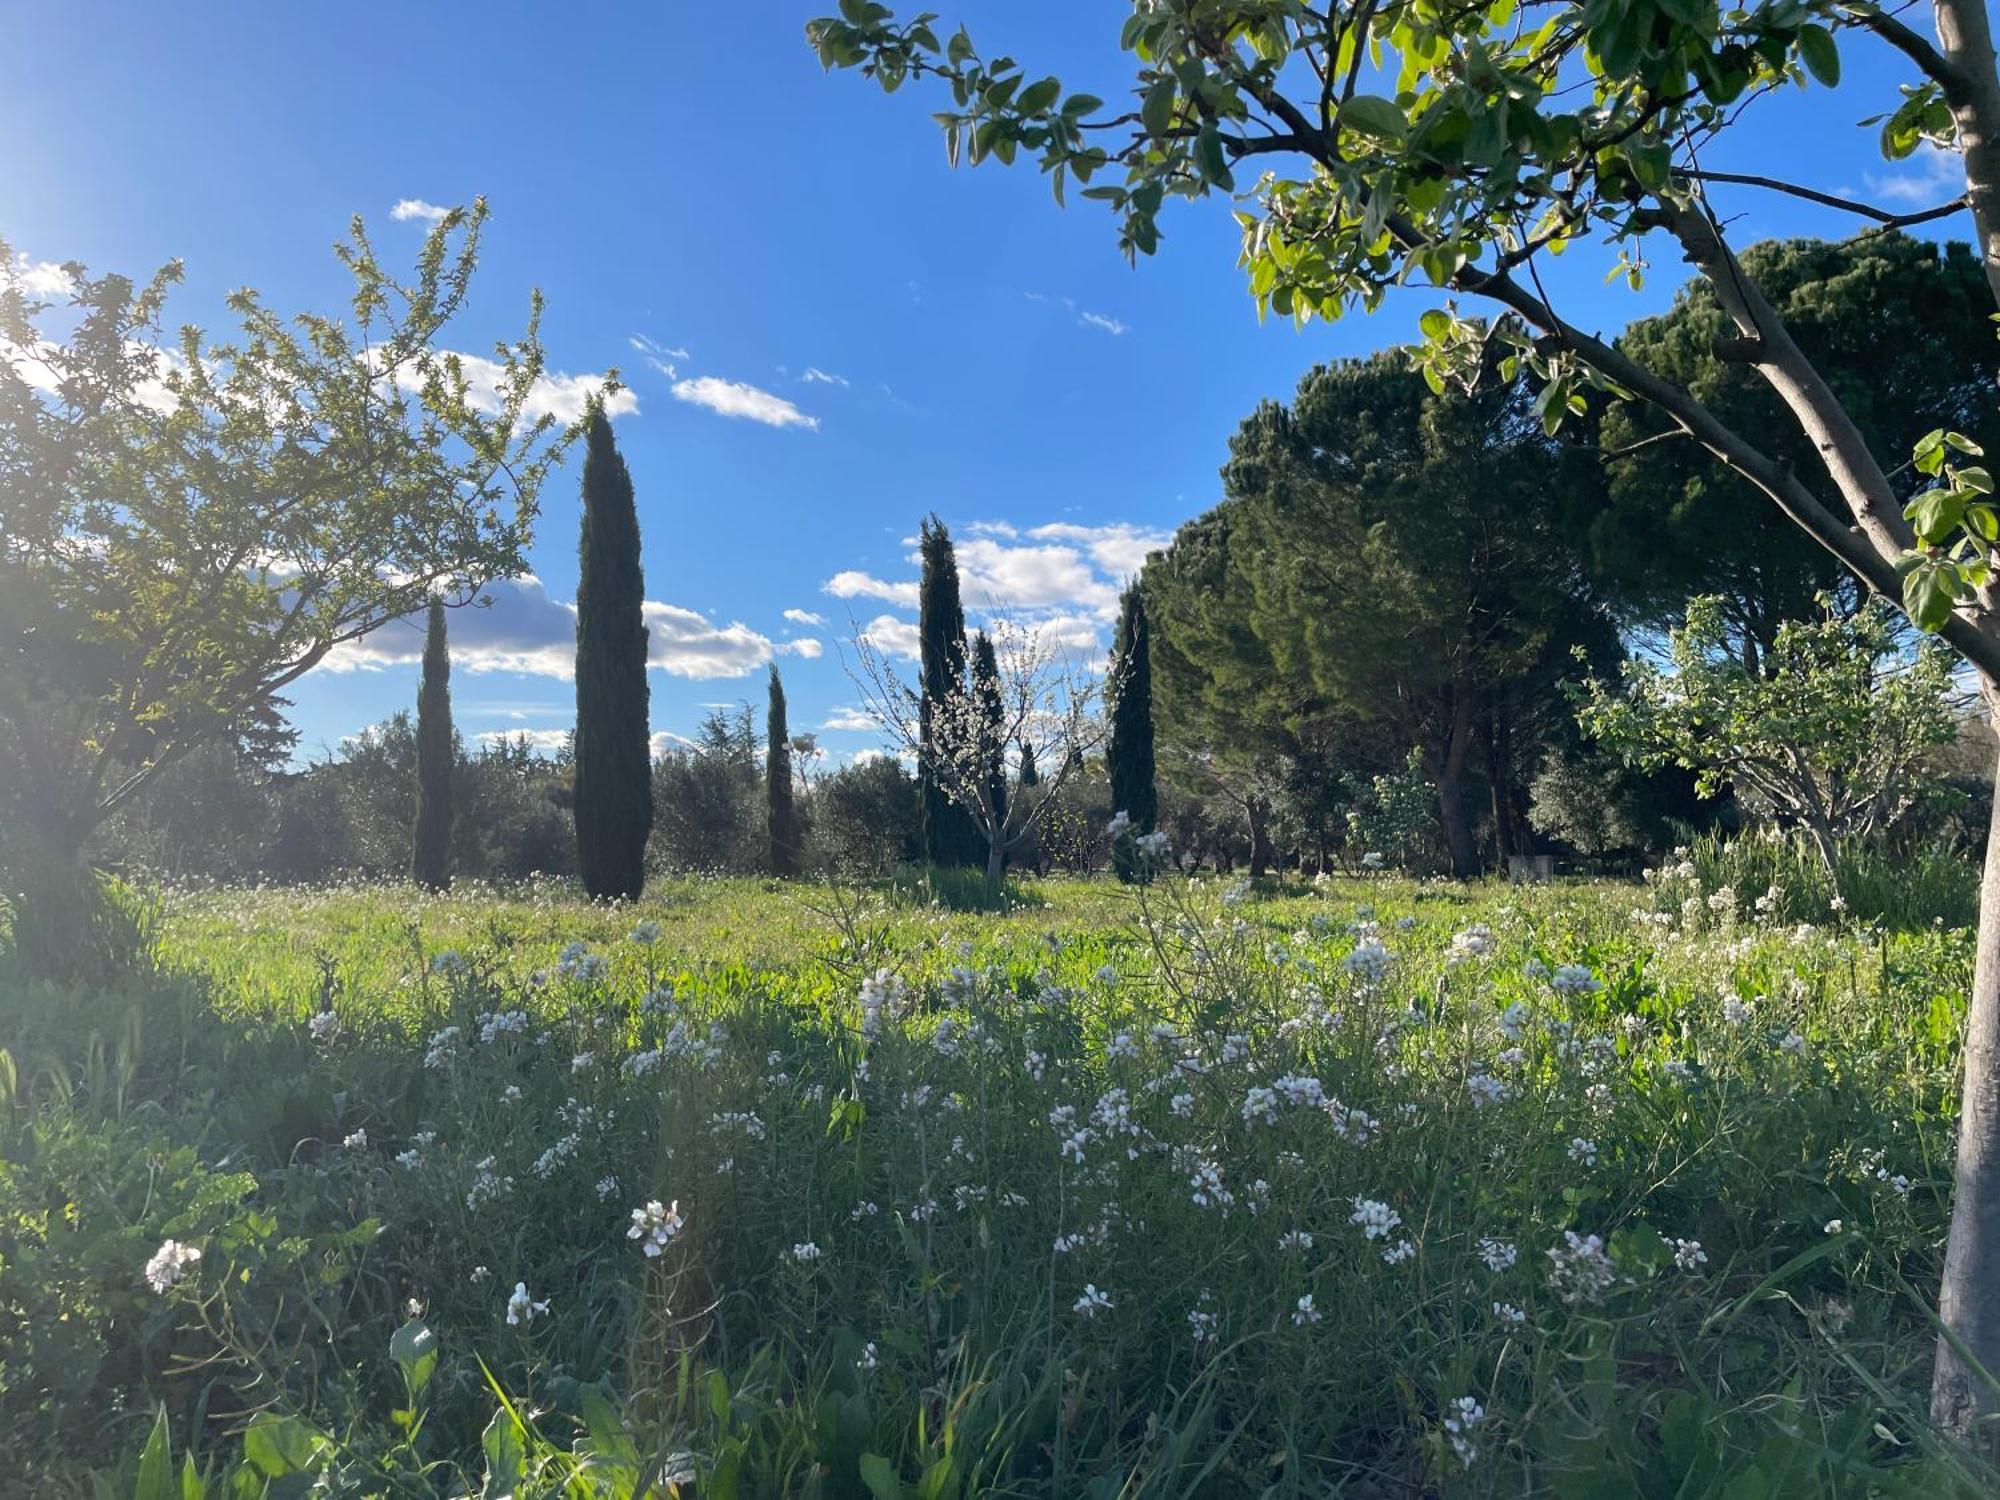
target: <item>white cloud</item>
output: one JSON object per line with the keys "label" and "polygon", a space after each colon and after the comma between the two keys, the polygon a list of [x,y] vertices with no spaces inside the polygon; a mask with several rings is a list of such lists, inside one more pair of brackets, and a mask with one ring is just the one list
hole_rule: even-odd
{"label": "white cloud", "polygon": [[824,647],[822,642],[816,638],[806,637],[780,643],[776,649],[782,653],[789,653],[808,660],[817,659],[822,656]]}
{"label": "white cloud", "polygon": [[1898,169],[1882,173],[1868,173],[1866,181],[1873,196],[1915,208],[1927,208],[1947,201],[1955,194],[1962,194],[1967,190],[1962,154],[1925,142]]}
{"label": "white cloud", "polygon": [[[527,575],[489,586],[490,606],[453,610],[449,617],[448,633],[453,666],[471,673],[509,672],[567,680],[574,676],[575,605],[553,598],[538,577]],[[720,626],[695,611],[656,601],[645,601],[642,610],[649,634],[649,666],[676,676],[699,680],[741,677],[768,663],[782,647],[739,621]],[[397,621],[358,641],[341,646],[321,665],[330,672],[373,670],[420,661],[424,632],[415,621]]]}
{"label": "white cloud", "polygon": [[[570,424],[581,417],[590,398],[602,390],[603,374],[572,374],[546,370],[535,382],[524,405],[524,417],[531,422],[546,413],[560,423]],[[502,409],[501,389],[506,367],[496,359],[460,352],[455,354],[468,385],[468,400],[474,408],[489,415]],[[612,418],[638,412],[639,406],[635,392],[623,387],[604,400],[605,415]]]}
{"label": "white cloud", "polygon": [[669,731],[656,731],[651,734],[649,742],[651,754],[656,760],[672,749],[681,748],[694,748],[696,742],[688,737]]}
{"label": "white cloud", "polygon": [[769,662],[777,649],[769,638],[738,622],[718,627],[694,611],[647,600],[643,610],[649,630],[649,665],[679,676],[702,680],[744,676]]}
{"label": "white cloud", "polygon": [[870,621],[860,632],[860,640],[888,655],[914,660],[920,659],[918,631],[915,623],[887,614],[881,614]]}
{"label": "white cloud", "polygon": [[803,626],[824,628],[828,622],[822,615],[810,611],[794,608],[789,608],[783,611],[783,616],[786,620]]}
{"label": "white cloud", "polygon": [[1100,330],[1115,336],[1122,335],[1130,331],[1130,326],[1111,316],[1090,311],[1083,311],[1078,319],[1080,325]]}
{"label": "white cloud", "polygon": [[869,597],[912,608],[918,604],[919,585],[915,580],[896,582],[885,581],[859,570],[842,570],[822,585],[824,592],[839,598]]}
{"label": "white cloud", "polygon": [[844,706],[833,709],[820,727],[822,732],[868,732],[878,730],[881,726],[875,716],[861,708]]}
{"label": "white cloud", "polygon": [[481,732],[473,737],[481,744],[495,745],[505,742],[524,741],[537,753],[550,754],[563,749],[570,733],[568,728],[536,728],[532,729],[497,730]]}
{"label": "white cloud", "polygon": [[1121,580],[1137,576],[1149,553],[1169,546],[1174,536],[1170,531],[1119,523],[1097,526],[1083,526],[1070,523],[1052,523],[1032,528],[1029,535],[1035,539],[1078,542],[1084,544],[1097,566]]}
{"label": "white cloud", "polygon": [[678,371],[673,361],[687,359],[688,351],[684,348],[666,346],[644,334],[628,335],[628,342],[633,349],[639,352],[648,366],[669,380],[676,378]]}
{"label": "white cloud", "polygon": [[820,383],[846,387],[851,383],[844,377],[809,366],[799,378],[806,383]]}
{"label": "white cloud", "polygon": [[975,537],[960,542],[956,548],[963,597],[969,607],[988,605],[998,608],[1033,611],[1081,606],[1110,618],[1116,615],[1118,591],[1115,583],[1100,576],[1087,557],[1075,547],[1064,545],[1013,545],[989,538]]}
{"label": "white cloud", "polygon": [[64,265],[47,261],[32,261],[22,252],[15,257],[14,278],[21,291],[31,297],[67,297],[75,284],[71,275]]}
{"label": "white cloud", "polygon": [[432,223],[440,221],[448,215],[449,209],[418,198],[405,198],[398,201],[391,210],[391,218],[399,222],[417,220]]}
{"label": "white cloud", "polygon": [[710,376],[702,376],[676,381],[671,390],[677,399],[700,406],[724,416],[749,420],[775,427],[799,427],[816,431],[819,419],[803,412],[790,401],[751,385]]}

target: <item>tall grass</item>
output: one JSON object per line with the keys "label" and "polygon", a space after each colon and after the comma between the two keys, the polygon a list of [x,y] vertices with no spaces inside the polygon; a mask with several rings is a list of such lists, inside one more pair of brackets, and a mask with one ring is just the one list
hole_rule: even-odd
{"label": "tall grass", "polygon": [[1773,830],[1766,833],[1730,838],[1714,832],[1692,839],[1685,851],[1706,889],[1732,888],[1745,903],[1775,890],[1785,912],[1800,920],[1821,922],[1842,914],[1853,920],[1905,931],[1931,926],[1964,927],[1977,924],[1979,871],[1976,859],[1956,847],[1928,844],[1901,855],[1888,851],[1879,840],[1845,840],[1837,850],[1838,889],[1806,838]]}

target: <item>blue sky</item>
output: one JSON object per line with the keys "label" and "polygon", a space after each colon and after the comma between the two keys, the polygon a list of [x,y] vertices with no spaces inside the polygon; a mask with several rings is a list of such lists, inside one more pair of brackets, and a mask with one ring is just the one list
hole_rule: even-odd
{"label": "blue sky", "polygon": [[[616,426],[638,493],[659,666],[652,675],[654,730],[685,735],[708,704],[761,699],[764,661],[781,663],[794,722],[842,759],[879,738],[855,721],[840,647],[873,621],[888,641],[911,620],[907,537],[932,509],[959,534],[973,612],[989,598],[1064,618],[1078,641],[1101,638],[1117,583],[1151,544],[1215,501],[1228,435],[1261,397],[1286,395],[1311,364],[1409,339],[1424,301],[1418,293],[1336,326],[1258,325],[1234,267],[1236,230],[1219,200],[1173,212],[1162,254],[1129,270],[1097,205],[1058,210],[1034,170],[949,171],[924,89],[886,98],[857,76],[823,74],[802,36],[819,3],[655,1],[567,11],[540,5],[149,6],[76,3],[15,9],[3,26],[14,65],[0,105],[0,232],[26,257],[141,273],[176,255],[187,265],[173,317],[218,326],[224,293],[247,283],[279,309],[333,307],[344,286],[328,248],[358,211],[391,261],[415,253],[425,222],[391,217],[399,201],[452,205],[485,193],[494,209],[474,305],[456,339],[475,351],[517,331],[531,286],[548,297],[543,333],[553,369],[577,376],[618,367],[633,397]],[[497,609],[457,620],[456,717],[466,735],[569,724],[573,689],[562,677],[578,512],[574,463],[546,488],[531,581],[503,591]],[[1904,207],[1939,201],[1939,161],[1885,168],[1856,120],[1893,106],[1904,70],[1878,49],[1850,44],[1844,85],[1760,105],[1720,168],[1767,170]],[[1115,38],[1127,7],[1107,0],[939,0],[983,45],[1110,98],[1128,75]],[[415,633],[391,630],[351,670],[314,673],[293,694],[304,754],[316,754],[413,699]],[[1601,285],[1607,259],[1579,250],[1555,267],[1553,289],[1573,321],[1608,332],[1664,304],[1681,275],[1670,258],[1640,295]],[[1771,195],[1740,194],[1734,238],[1851,231],[1855,222]]]}

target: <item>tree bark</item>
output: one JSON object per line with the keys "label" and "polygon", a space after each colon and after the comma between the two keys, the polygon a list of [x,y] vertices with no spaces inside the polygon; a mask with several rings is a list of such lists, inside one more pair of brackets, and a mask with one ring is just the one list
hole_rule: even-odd
{"label": "tree bark", "polygon": [[[1930,1411],[1935,1425],[1992,1451],[1996,1438],[1990,1422],[1997,1405],[1990,1379],[2000,1375],[2000,757],[1995,757],[1995,799],[1982,872],[1975,968],[1964,1035],[1962,1092],[1953,1205],[1939,1304],[1940,1319],[1951,1336],[1938,1339]],[[2000,704],[2000,688],[1990,681],[1984,687],[1990,711]],[[1952,1337],[1989,1373],[1984,1378],[1953,1345]]]}
{"label": "tree bark", "polygon": [[1464,797],[1463,777],[1472,737],[1472,707],[1470,694],[1461,691],[1454,694],[1455,699],[1450,730],[1441,753],[1434,748],[1426,753],[1427,769],[1436,789],[1441,821],[1454,878],[1465,880],[1476,878],[1480,872],[1479,855]]}
{"label": "tree bark", "polygon": [[989,892],[998,893],[1002,887],[1005,857],[1004,845],[998,838],[989,841],[986,865],[986,882]]}
{"label": "tree bark", "polygon": [[1246,800],[1246,816],[1250,831],[1249,874],[1255,879],[1267,874],[1272,857],[1268,834],[1269,804],[1261,797],[1252,796]]}
{"label": "tree bark", "polygon": [[1492,804],[1496,861],[1502,871],[1506,870],[1509,857],[1516,852],[1515,827],[1512,802],[1513,790],[1509,768],[1511,757],[1511,733],[1503,711],[1502,695],[1496,692],[1490,710],[1487,738],[1488,778]]}

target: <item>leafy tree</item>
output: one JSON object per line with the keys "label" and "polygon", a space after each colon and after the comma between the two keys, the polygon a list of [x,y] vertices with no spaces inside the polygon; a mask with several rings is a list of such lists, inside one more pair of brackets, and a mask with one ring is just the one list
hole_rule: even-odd
{"label": "leafy tree", "polygon": [[1166,702],[1184,713],[1193,699],[1196,739],[1205,727],[1229,747],[1302,763],[1335,737],[1374,725],[1385,772],[1414,744],[1420,750],[1455,875],[1479,870],[1472,792],[1484,745],[1501,854],[1511,852],[1514,765],[1562,710],[1550,680],[1567,666],[1569,642],[1593,633],[1607,638],[1561,524],[1564,489],[1588,489],[1587,460],[1543,432],[1525,381],[1495,383],[1475,395],[1432,392],[1398,355],[1326,366],[1307,373],[1290,407],[1266,401],[1232,438],[1223,503],[1148,564],[1148,590],[1158,618]]}
{"label": "leafy tree", "polygon": [[920,560],[919,626],[921,678],[920,733],[923,749],[918,758],[923,824],[923,855],[929,863],[953,866],[973,863],[983,842],[969,814],[938,779],[936,766],[967,748],[947,743],[944,736],[964,720],[963,704],[967,691],[966,629],[954,549],[948,530],[934,514],[920,523]]}
{"label": "leafy tree", "polygon": [[1837,890],[1839,841],[1880,834],[1912,805],[1918,770],[1928,753],[1956,738],[1949,652],[1931,640],[1903,652],[1894,622],[1884,608],[1781,625],[1760,671],[1750,670],[1730,648],[1722,601],[1708,596],[1689,603],[1685,625],[1668,634],[1668,671],[1643,658],[1628,662],[1623,693],[1593,679],[1581,696],[1580,720],[1595,740],[1641,766],[1678,765],[1695,772],[1703,796],[1733,785],[1739,798],[1806,832]]}
{"label": "leafy tree", "polygon": [[767,832],[769,843],[769,868],[779,878],[791,878],[799,873],[801,846],[794,795],[793,774],[785,694],[775,663],[769,670],[766,752]]}
{"label": "leafy tree", "polygon": [[[144,285],[71,265],[68,305],[57,309],[29,294],[12,251],[0,246],[0,843],[16,908],[16,938],[92,902],[82,858],[91,833],[183,756],[219,739],[270,743],[285,689],[341,647],[437,597],[466,604],[495,579],[522,572],[541,482],[572,436],[528,404],[543,364],[537,299],[520,340],[500,346],[493,391],[475,389],[462,359],[441,347],[470,288],[486,208],[451,211],[428,234],[412,280],[399,280],[380,262],[358,219],[338,252],[354,281],[349,317],[276,314],[249,290],[230,297],[237,336],[213,341],[192,326],[167,340],[161,318],[180,267],[169,266]],[[44,949],[70,970],[88,965],[89,954],[58,942]]]}
{"label": "leafy tree", "polygon": [[[1939,633],[1977,669],[1988,704],[2000,703],[2000,611],[1992,558],[2000,530],[1987,473],[1957,460],[1943,428],[1918,440],[1919,471],[1940,481],[1906,506],[1889,476],[1905,455],[1878,450],[1733,248],[1710,194],[1732,188],[1792,194],[1894,228],[1970,211],[1986,283],[2000,309],[2000,72],[1984,0],[1933,0],[1936,42],[1885,7],[1823,0],[1677,0],[1671,7],[1565,0],[1545,9],[1334,0],[1318,8],[1256,0],[1139,0],[1120,37],[1136,60],[1137,117],[1102,118],[1103,101],[981,53],[962,29],[942,43],[925,15],[900,24],[887,6],[853,0],[841,15],[809,22],[808,36],[826,66],[859,67],[889,90],[916,76],[938,75],[955,106],[939,115],[951,161],[1036,157],[1060,195],[1069,181],[1116,177],[1088,190],[1114,209],[1127,255],[1154,252],[1165,199],[1234,192],[1239,165],[1261,171],[1253,202],[1239,199],[1243,266],[1256,307],[1303,320],[1377,307],[1392,288],[1424,283],[1496,314],[1485,322],[1436,305],[1421,315],[1426,375],[1439,388],[1485,370],[1497,345],[1543,380],[1537,407],[1551,428],[1588,406],[1588,388],[1644,403],[1763,494],[1872,593],[1899,599],[1918,626]],[[1932,1411],[1940,1427],[1969,1437],[2000,1404],[1978,1370],[2000,1370],[2000,971],[2000,836],[1989,836],[1966,1050],[1953,1224],[1947,1246]],[[1790,84],[1836,84],[1844,45],[1881,44],[1915,74],[1878,117],[1882,153],[1900,159],[1929,141],[1959,151],[1966,191],[1933,208],[1901,213],[1774,176],[1721,171],[1705,163],[1734,145],[1745,105]],[[1644,273],[1638,238],[1661,231],[1716,299],[1730,333],[1716,351],[1753,369],[1784,409],[1782,425],[1746,431],[1668,374],[1569,321],[1547,295],[1537,261],[1597,235],[1614,253],[1611,270],[1636,285]],[[1803,435],[1816,461],[1798,469],[1772,439]]]}
{"label": "leafy tree", "polygon": [[452,720],[449,683],[450,668],[443,603],[434,599],[429,606],[418,702],[416,737],[416,810],[410,873],[415,881],[434,890],[446,890],[451,880],[452,784],[457,756]]}
{"label": "leafy tree", "polygon": [[709,711],[698,726],[693,743],[674,746],[659,758],[653,776],[654,813],[651,846],[655,862],[667,868],[706,873],[748,873],[767,869],[769,849],[765,768],[760,762],[759,739],[748,704]]}
{"label": "leafy tree", "polygon": [[[1838,243],[1810,239],[1773,241],[1747,247],[1741,262],[1877,454],[1906,454],[1923,434],[1942,425],[1984,442],[2000,441],[2000,416],[1993,399],[2000,358],[1988,318],[1992,304],[1978,260],[1961,245],[1937,245],[1892,232]],[[1855,581],[1836,559],[1778,510],[1747,479],[1718,463],[1655,407],[1619,402],[1607,407],[1601,441],[1610,454],[1608,488],[1578,516],[1594,567],[1633,624],[1664,628],[1677,622],[1689,596],[1714,595],[1722,600],[1724,623],[1752,662],[1771,646],[1782,621],[1813,617],[1820,593],[1849,594]],[[1756,369],[1718,353],[1734,330],[1710,285],[1698,279],[1681,290],[1670,313],[1634,323],[1616,340],[1619,351],[1688,390],[1735,431],[1761,433],[1768,451],[1799,474],[1817,472],[1818,452]],[[1905,502],[1925,478],[1911,467],[1887,476]]]}
{"label": "leafy tree", "polygon": [[[1109,690],[1109,733],[1105,746],[1113,810],[1127,813],[1135,836],[1155,831],[1159,807],[1155,768],[1150,635],[1143,589],[1136,583],[1125,589],[1115,636]],[[1134,880],[1140,867],[1129,839],[1121,839],[1114,851],[1117,872],[1122,880]]]}
{"label": "leafy tree", "polygon": [[644,584],[633,486],[604,411],[595,407],[588,416],[577,598],[575,793],[578,867],[586,892],[599,899],[635,899],[643,889],[645,853],[652,811],[647,628],[643,616]]}
{"label": "leafy tree", "polygon": [[878,755],[854,762],[819,780],[812,789],[812,830],[819,863],[852,874],[885,875],[897,864],[919,858],[921,829],[917,782],[894,756]]}

